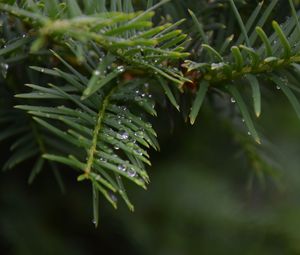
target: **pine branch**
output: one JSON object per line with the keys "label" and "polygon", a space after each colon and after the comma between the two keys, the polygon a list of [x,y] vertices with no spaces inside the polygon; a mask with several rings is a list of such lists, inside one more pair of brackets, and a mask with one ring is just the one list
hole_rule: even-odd
{"label": "pine branch", "polygon": [[[186,28],[194,38],[188,38],[177,26],[183,26],[182,12],[172,14],[179,18],[173,24],[164,20],[158,25],[153,24],[154,10],[168,1],[162,1],[155,5],[148,1],[148,10],[135,12],[131,1],[86,1],[66,0],[26,1],[9,1],[5,4],[0,3],[1,19],[6,29],[2,32],[0,44],[5,46],[0,51],[2,78],[5,90],[11,95],[15,95],[18,105],[14,107],[25,111],[2,109],[0,124],[12,124],[0,132],[0,141],[12,137],[16,140],[11,147],[13,154],[5,165],[10,168],[30,158],[36,158],[29,181],[45,166],[45,159],[50,160],[50,167],[57,173],[55,162],[66,165],[79,172],[78,181],[88,180],[92,187],[94,222],[98,225],[99,192],[116,208],[117,200],[116,194],[120,195],[131,211],[134,207],[128,198],[123,182],[124,178],[146,189],[149,179],[145,165],[151,165],[148,149],[159,149],[156,133],[147,119],[147,115],[156,116],[155,100],[149,92],[153,89],[166,96],[176,109],[180,110],[180,97],[195,96],[189,116],[191,123],[195,122],[202,105],[210,94],[217,92],[235,104],[251,136],[260,144],[261,140],[243,94],[244,84],[249,85],[252,93],[253,106],[256,117],[261,115],[263,95],[262,86],[274,85],[284,93],[300,118],[300,105],[294,92],[300,91],[297,86],[300,70],[299,16],[293,3],[289,0],[292,16],[282,25],[272,22],[274,32],[270,34],[265,27],[278,1],[272,0],[268,5],[259,3],[246,22],[234,0],[203,2],[200,19],[192,10],[188,11],[195,26]],[[245,136],[235,130],[236,140],[241,144],[250,163],[257,172],[272,168],[258,153],[258,147]],[[21,73],[31,82],[24,88],[13,74],[8,72],[9,65],[17,65],[21,59],[27,59]],[[216,10],[229,7],[233,10],[234,17],[229,17],[229,34],[225,35],[226,14],[215,15]],[[1,93],[1,103],[15,104],[14,100],[5,98],[6,92]],[[24,120],[21,128],[13,119]],[[236,40],[231,32],[240,29]],[[23,26],[11,26],[15,21]],[[35,122],[27,120],[29,114]],[[30,64],[31,71],[26,70]]]}
{"label": "pine branch", "polygon": [[[222,54],[229,45],[229,41],[225,41],[219,50],[207,44],[202,44],[204,52],[209,54],[198,57],[209,61],[198,63],[194,61],[186,60],[183,66],[190,72],[195,72],[194,76],[199,78],[193,82],[199,83],[199,89],[190,117],[193,124],[199,111],[207,90],[203,84],[207,84],[210,89],[214,87],[232,95],[232,102],[236,102],[239,108],[251,135],[259,144],[259,139],[251,118],[248,112],[246,104],[237,89],[242,90],[241,84],[250,83],[252,90],[254,107],[257,117],[260,117],[261,107],[260,85],[263,80],[274,81],[274,79],[270,79],[272,72],[275,76],[276,82],[274,82],[276,86],[282,88],[295,110],[299,112],[299,107],[295,96],[290,88],[294,88],[293,81],[296,79],[291,72],[298,64],[300,60],[299,29],[299,22],[298,17],[293,10],[293,17],[288,19],[285,23],[280,26],[276,21],[271,22],[275,32],[268,37],[263,29],[259,26],[264,24],[275,5],[275,1],[273,1],[259,19],[257,25],[254,25],[261,9],[261,4],[260,2],[249,19],[246,26],[243,22],[233,1],[229,0],[242,31],[242,36],[236,41],[242,45],[237,45],[231,40],[230,56]],[[257,36],[261,39],[262,45],[257,46],[256,41]],[[192,16],[198,27],[199,25],[193,12]],[[254,32],[249,31],[253,26],[256,27]],[[290,0],[291,9],[296,10]]]}
{"label": "pine branch", "polygon": [[95,157],[98,140],[98,136],[99,136],[103,120],[106,109],[108,107],[110,96],[113,94],[114,90],[112,90],[106,97],[103,102],[98,114],[96,124],[93,133],[92,143],[88,153],[88,157],[86,166],[85,170],[84,170],[87,175],[88,176],[91,171],[92,166],[94,162],[94,157]]}

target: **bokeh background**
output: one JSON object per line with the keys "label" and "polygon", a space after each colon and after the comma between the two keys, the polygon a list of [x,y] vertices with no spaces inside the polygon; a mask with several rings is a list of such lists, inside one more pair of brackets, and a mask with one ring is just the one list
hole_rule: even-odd
{"label": "bokeh background", "polygon": [[[90,184],[78,183],[74,171],[64,167],[62,173],[66,188],[66,193],[62,194],[51,171],[44,170],[30,187],[27,183],[30,162],[0,175],[0,255],[92,255],[96,254],[165,255],[196,255],[200,254],[219,255],[228,254],[265,255],[300,254],[300,122],[283,96],[275,90],[264,95],[262,117],[256,123],[260,130],[272,143],[272,154],[280,166],[273,177],[266,175],[264,184],[259,181],[252,167],[246,161],[241,147],[233,140],[232,132],[210,104],[206,103],[196,124],[192,127],[184,122],[180,114],[164,109],[158,109],[159,117],[154,122],[159,134],[161,152],[151,152],[153,165],[149,170],[151,182],[146,192],[128,183],[127,190],[136,209],[134,213],[129,212],[124,204],[120,203],[120,208],[116,211],[102,199],[100,211],[100,225],[96,230],[92,222],[92,209]],[[174,1],[183,5],[185,9],[164,7],[173,15],[178,11],[178,17],[188,7],[196,10],[195,1]],[[4,163],[7,143],[0,147],[0,165]],[[286,17],[288,10],[283,8],[279,16]],[[281,1],[282,8],[286,1]]]}

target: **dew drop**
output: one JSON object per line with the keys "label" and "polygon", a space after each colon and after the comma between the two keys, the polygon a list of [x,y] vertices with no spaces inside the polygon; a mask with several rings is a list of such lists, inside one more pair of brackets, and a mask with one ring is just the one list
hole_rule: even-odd
{"label": "dew drop", "polygon": [[252,135],[251,134],[250,131],[247,132],[248,136]]}
{"label": "dew drop", "polygon": [[100,160],[102,162],[107,162],[107,159],[101,157]]}
{"label": "dew drop", "polygon": [[136,176],[136,171],[135,170],[131,168],[130,170],[129,168],[127,172],[130,177],[132,177]]}
{"label": "dew drop", "polygon": [[280,86],[277,85],[276,88],[278,90],[282,89],[280,87]]}
{"label": "dew drop", "polygon": [[134,153],[141,156],[143,155],[142,151],[139,149],[137,150],[135,150]]}
{"label": "dew drop", "polygon": [[100,71],[99,70],[95,70],[94,73],[94,75],[99,76],[100,75]]}
{"label": "dew drop", "polygon": [[121,140],[127,140],[129,137],[128,133],[125,131],[123,131],[117,134],[117,138]]}
{"label": "dew drop", "polygon": [[114,145],[114,148],[115,150],[119,150],[120,149],[118,145]]}
{"label": "dew drop", "polygon": [[124,72],[125,70],[124,66],[118,66],[117,69],[118,72]]}
{"label": "dew drop", "polygon": [[232,103],[236,103],[236,101],[232,96],[230,100],[231,102]]}
{"label": "dew drop", "polygon": [[9,65],[5,63],[1,63],[1,72],[3,77],[6,78],[8,69],[9,67]]}
{"label": "dew drop", "polygon": [[112,193],[109,194],[109,195],[112,201],[117,202],[118,200],[116,196]]}
{"label": "dew drop", "polygon": [[121,172],[125,172],[127,169],[127,168],[124,164],[120,164],[119,166],[118,164],[118,170],[123,171]]}

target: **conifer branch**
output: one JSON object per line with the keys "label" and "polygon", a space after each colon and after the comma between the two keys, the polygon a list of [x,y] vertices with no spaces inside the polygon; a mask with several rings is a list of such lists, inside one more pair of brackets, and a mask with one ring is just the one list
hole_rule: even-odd
{"label": "conifer branch", "polygon": [[[148,0],[148,9],[141,11],[134,10],[132,1],[110,2],[94,0],[86,1],[44,1],[26,0],[21,1],[9,1],[0,4],[0,18],[5,27],[5,32],[1,31],[0,68],[2,74],[0,100],[1,107],[0,114],[3,118],[0,123],[7,126],[0,131],[0,141],[13,137],[16,141],[11,145],[12,154],[4,167],[10,168],[30,158],[36,158],[30,179],[44,167],[45,159],[69,166],[79,172],[78,181],[88,180],[92,186],[93,196],[93,216],[96,226],[99,220],[98,209],[100,193],[117,209],[117,194],[124,200],[130,210],[134,208],[128,197],[122,180],[126,179],[145,189],[150,180],[145,166],[150,164],[149,148],[159,149],[156,133],[146,116],[158,116],[154,105],[159,99],[152,97],[151,90],[163,94],[177,110],[182,110],[180,98],[192,96],[190,113],[184,112],[193,125],[203,104],[210,95],[216,92],[233,103],[247,129],[246,133],[252,136],[255,142],[251,142],[239,132],[235,138],[241,145],[254,168],[258,171],[271,168],[256,152],[258,145],[263,141],[244,97],[245,84],[250,86],[254,112],[257,119],[261,115],[263,98],[262,87],[276,86],[284,94],[300,118],[300,105],[294,92],[300,91],[297,85],[300,75],[300,29],[299,16],[292,0],[288,1],[292,16],[280,25],[275,21],[269,22],[278,0],[273,0],[268,4],[260,2],[246,21],[234,0],[222,1],[221,5],[212,0],[203,4],[203,10],[207,12],[209,24],[190,9],[185,12],[191,16],[187,21],[181,17],[174,23],[154,21],[155,9],[169,1],[161,1],[154,5]],[[220,7],[231,8],[235,19],[229,22],[229,34],[225,31],[226,16],[212,14]],[[23,87],[18,79],[9,71],[9,65],[21,65],[21,76],[30,83]],[[268,22],[272,25],[273,34],[265,27]],[[32,117],[35,123],[28,121],[28,116]],[[12,26],[15,21],[23,26]],[[10,110],[15,103],[17,99],[16,109]],[[15,120],[22,121],[19,127]],[[191,32],[189,37],[184,31]]]}

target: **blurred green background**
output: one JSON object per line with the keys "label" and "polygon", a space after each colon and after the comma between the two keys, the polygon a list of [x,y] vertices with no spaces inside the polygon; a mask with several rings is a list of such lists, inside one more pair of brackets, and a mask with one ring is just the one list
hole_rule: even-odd
{"label": "blurred green background", "polygon": [[123,204],[116,212],[104,200],[100,207],[100,227],[96,230],[91,221],[91,191],[86,183],[77,183],[75,173],[67,168],[63,174],[67,191],[62,195],[51,173],[46,171],[40,175],[32,186],[27,185],[28,170],[24,166],[9,172],[1,174],[0,185],[0,254],[9,255],[62,255],[67,254],[78,255],[109,254],[154,255],[217,254],[300,254],[300,174],[299,170],[300,136],[300,123],[283,96],[273,95],[265,101],[263,115],[259,123],[264,131],[277,149],[276,158],[282,166],[279,172],[280,185],[275,185],[270,177],[264,188],[255,178],[251,190],[246,188],[252,171],[240,155],[240,147],[234,143],[232,137],[210,106],[207,104],[196,125],[192,127],[186,125],[178,115],[172,117],[174,123],[170,123],[170,118],[161,111],[157,123],[160,135],[161,153],[152,153],[153,165],[149,170],[152,179],[147,193],[134,186],[128,186],[129,194],[136,207],[136,212],[130,213]]}

